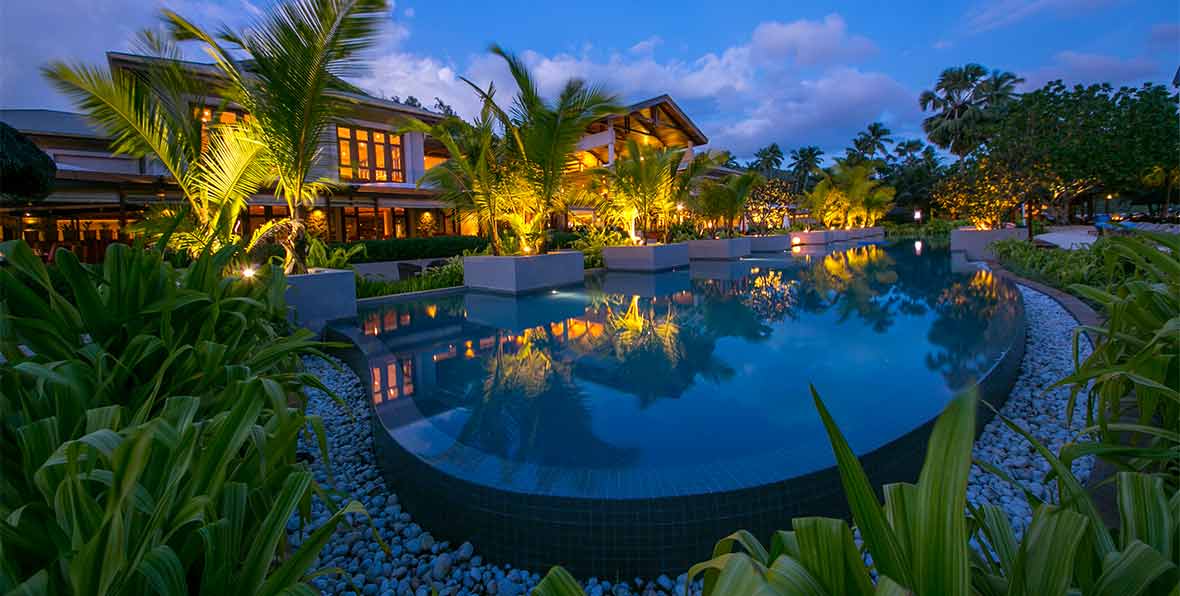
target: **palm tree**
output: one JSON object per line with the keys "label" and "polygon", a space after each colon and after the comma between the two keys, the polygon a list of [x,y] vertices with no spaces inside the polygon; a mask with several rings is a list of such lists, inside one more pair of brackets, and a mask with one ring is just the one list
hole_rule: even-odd
{"label": "palm tree", "polygon": [[[336,93],[356,91],[342,78],[362,72],[362,53],[373,45],[390,9],[386,0],[290,0],[276,7],[239,33],[224,28],[216,38],[175,12],[163,11],[176,38],[203,41],[226,82],[224,96],[242,106],[250,114],[255,130],[273,162],[276,181],[275,193],[287,202],[290,218],[266,228],[265,233],[276,233],[286,253],[285,266],[286,273],[306,273],[306,235],[300,212],[332,187],[328,180],[309,180],[320,156],[321,139],[346,106]],[[240,52],[245,58],[237,59],[234,52]]]}
{"label": "palm tree", "polygon": [[848,229],[858,226],[872,226],[891,208],[895,189],[874,178],[876,166],[874,162],[840,162],[835,164],[819,183],[807,196],[810,209],[826,226]]}
{"label": "palm tree", "polygon": [[[511,207],[510,202],[499,191],[503,168],[504,146],[503,139],[495,135],[495,120],[486,106],[472,124],[457,117],[449,117],[433,125],[429,125],[417,119],[408,120],[401,128],[401,132],[421,132],[443,144],[450,156],[447,161],[427,171],[417,182],[418,186],[430,186],[438,190],[440,199],[467,217],[476,218],[481,229],[488,229],[494,256],[503,253],[498,227]],[[494,87],[489,87],[488,94],[494,95]]]}
{"label": "palm tree", "polygon": [[750,168],[760,173],[764,176],[770,175],[782,165],[784,159],[784,155],[781,149],[775,142],[758,150],[755,154],[755,158],[750,164]]}
{"label": "palm tree", "polygon": [[893,139],[889,137],[891,131],[880,122],[873,122],[868,126],[866,130],[859,133],[854,141],[854,146],[869,159],[874,159],[879,152],[884,158],[889,155],[888,149],[885,143],[893,143]]}
{"label": "palm tree", "polygon": [[923,120],[923,129],[932,143],[957,155],[963,157],[975,150],[983,141],[982,125],[993,115],[994,110],[1015,96],[1015,86],[1025,80],[1009,72],[994,70],[990,75],[984,66],[972,63],[961,67],[948,68],[941,73],[933,90],[923,91],[918,101],[923,111],[930,110],[936,112]]}
{"label": "palm tree", "polygon": [[747,201],[756,187],[764,181],[763,177],[757,173],[752,171],[737,175],[732,175],[720,182],[711,182],[703,186],[697,198],[698,202],[697,211],[708,218],[720,218],[724,223],[729,236],[735,235],[736,222],[743,212]]}
{"label": "palm tree", "polygon": [[[559,212],[568,191],[568,175],[572,171],[578,142],[589,125],[605,116],[623,112],[624,108],[617,103],[617,98],[600,87],[578,79],[568,79],[554,101],[547,101],[541,96],[534,78],[522,60],[494,44],[490,51],[504,60],[519,90],[513,102],[510,112],[498,106],[491,95],[468,80],[464,79],[493,109],[523,166],[523,171],[537,201],[537,217],[546,218]],[[538,251],[545,252],[545,238],[541,235]]]}
{"label": "palm tree", "polygon": [[185,200],[182,210],[166,209],[164,218],[147,220],[142,227],[149,235],[169,231],[169,247],[195,254],[237,242],[234,226],[248,198],[267,182],[269,168],[264,145],[256,140],[248,123],[209,125],[202,133],[202,124],[193,114],[193,102],[205,105],[201,86],[179,66],[177,48],[147,32],[140,38],[140,49],[154,58],[141,73],[52,62],[42,72],[63,93],[73,98],[81,109],[113,139],[112,149],[118,154],[154,158],[170,175]]}
{"label": "palm tree", "polygon": [[807,187],[810,174],[819,168],[821,158],[824,153],[818,146],[810,145],[795,149],[790,152],[791,161],[789,167],[797,183],[796,192],[801,193],[805,191]]}
{"label": "palm tree", "polygon": [[923,150],[925,145],[921,140],[915,139],[906,139],[896,143],[894,149],[894,153],[899,161],[906,162],[916,158]]}
{"label": "palm tree", "polygon": [[638,221],[642,237],[655,226],[657,221],[663,221],[666,241],[669,228],[668,223],[678,206],[682,206],[700,179],[717,160],[709,154],[704,153],[685,163],[685,150],[643,146],[633,139],[628,139],[622,156],[610,167],[596,170],[599,181],[608,193],[607,209],[624,214],[626,223]]}

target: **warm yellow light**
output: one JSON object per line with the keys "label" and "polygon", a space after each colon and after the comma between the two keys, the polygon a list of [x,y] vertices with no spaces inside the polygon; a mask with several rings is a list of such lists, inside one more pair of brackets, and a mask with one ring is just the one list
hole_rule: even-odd
{"label": "warm yellow light", "polygon": [[682,203],[677,203],[676,207],[677,211],[683,211],[684,209],[684,204]]}
{"label": "warm yellow light", "polygon": [[247,279],[252,279],[256,274],[256,270],[250,266],[246,266],[242,271],[242,276]]}
{"label": "warm yellow light", "polygon": [[432,319],[436,317],[438,309],[437,305],[431,304],[426,307],[425,312],[428,317]]}
{"label": "warm yellow light", "polygon": [[800,253],[802,249],[802,247],[798,245],[794,245],[791,249],[792,253]]}
{"label": "warm yellow light", "polygon": [[796,246],[802,243],[802,239],[800,237],[796,236],[792,236],[791,239],[791,245]]}

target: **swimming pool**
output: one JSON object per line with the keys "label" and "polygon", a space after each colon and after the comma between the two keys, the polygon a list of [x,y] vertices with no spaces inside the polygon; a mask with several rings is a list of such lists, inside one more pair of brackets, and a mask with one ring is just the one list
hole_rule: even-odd
{"label": "swimming pool", "polygon": [[519,297],[460,291],[415,301],[396,300],[362,306],[357,321],[333,326],[360,347],[357,367],[371,384],[375,443],[381,468],[409,511],[437,536],[456,541],[470,540],[490,559],[541,570],[560,563],[582,574],[609,577],[681,572],[706,557],[716,539],[743,527],[764,538],[797,515],[843,515],[847,513],[829,444],[807,388],[814,383],[874,483],[916,480],[931,422],[955,392],[977,386],[994,405],[1005,399],[1023,353],[1024,327],[1019,292],[984,269],[954,267],[947,250],[913,242],[847,247],[824,254],[778,254],[732,261],[695,261],[684,270],[653,274],[602,272],[587,276],[585,285]]}

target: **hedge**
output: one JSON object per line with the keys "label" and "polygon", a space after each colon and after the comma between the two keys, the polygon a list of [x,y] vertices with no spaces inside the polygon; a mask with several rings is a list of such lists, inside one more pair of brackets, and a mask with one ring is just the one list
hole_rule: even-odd
{"label": "hedge", "polygon": [[[434,237],[408,238],[381,240],[367,240],[358,242],[366,247],[365,253],[354,256],[350,261],[355,263],[434,258],[447,258],[461,255],[466,251],[482,252],[488,245],[488,239],[476,236],[438,236]],[[347,246],[356,243],[332,245],[335,246]]]}

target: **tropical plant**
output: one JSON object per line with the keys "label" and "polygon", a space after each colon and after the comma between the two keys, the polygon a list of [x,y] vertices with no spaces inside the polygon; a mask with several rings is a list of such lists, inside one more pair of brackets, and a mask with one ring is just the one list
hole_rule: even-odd
{"label": "tropical plant", "polygon": [[[1114,462],[1122,469],[1153,474],[1162,479],[1173,492],[1178,488],[1180,473],[1180,368],[1180,242],[1175,235],[1147,233],[1142,235],[1104,239],[1103,266],[1108,284],[1071,285],[1069,290],[1099,306],[1106,319],[1101,325],[1080,327],[1075,333],[1076,371],[1058,383],[1071,387],[1070,413],[1076,400],[1084,393],[1087,405],[1086,434],[1096,435],[1099,441],[1080,443],[1067,450],[1070,459],[1093,452]],[[1083,332],[1094,340],[1093,352],[1082,362],[1078,347]]]}
{"label": "tropical plant", "polygon": [[1143,176],[1143,183],[1150,188],[1162,188],[1164,192],[1164,200],[1161,212],[1165,217],[1170,217],[1170,211],[1171,197],[1173,193],[1173,189],[1180,186],[1180,165],[1174,165],[1167,167],[1158,164],[1150,167],[1146,175]]}
{"label": "tropical plant", "polygon": [[356,294],[358,299],[462,286],[464,282],[462,257],[452,257],[440,266],[427,268],[419,275],[402,280],[389,281],[370,278],[356,274]]}
{"label": "tropical plant", "polygon": [[796,194],[792,190],[794,186],[793,182],[782,178],[770,178],[755,187],[748,201],[746,210],[752,226],[762,232],[784,227],[784,221],[798,205],[802,197]]}
{"label": "tropical plant", "polygon": [[[533,202],[533,214],[517,214],[529,220],[530,228],[544,230],[544,220],[552,216],[565,217],[565,200],[573,193],[568,175],[574,170],[578,142],[589,125],[603,117],[623,111],[614,96],[602,88],[579,79],[567,80],[554,101],[547,101],[541,95],[535,79],[521,59],[494,44],[490,51],[504,60],[519,90],[509,111],[504,109],[496,103],[491,89],[485,90],[465,79],[498,118],[511,147],[523,182],[527,183]],[[540,234],[538,252],[546,252],[545,236]],[[531,224],[531,218],[542,218],[541,224]]]}
{"label": "tropical plant", "polygon": [[963,157],[975,150],[987,138],[986,127],[995,116],[995,110],[1011,99],[1014,94],[1014,87],[1025,80],[1007,72],[995,71],[990,75],[985,67],[974,63],[959,67],[946,68],[940,75],[933,90],[925,90],[920,94],[919,103],[923,111],[930,110],[936,112],[923,120],[922,126],[931,142],[941,148],[948,149],[957,156]]}
{"label": "tropical plant", "polygon": [[55,162],[29,139],[6,123],[0,122],[0,201],[26,201],[42,199],[52,193],[57,168]]}
{"label": "tropical plant", "polygon": [[43,73],[60,91],[73,98],[76,104],[113,139],[112,148],[115,153],[155,159],[166,170],[184,198],[183,206],[166,208],[140,225],[139,229],[154,238],[168,235],[170,247],[196,256],[208,246],[215,250],[237,242],[234,226],[247,200],[268,180],[269,167],[263,143],[256,141],[249,123],[219,124],[204,123],[193,114],[193,104],[206,105],[205,90],[179,64],[179,52],[175,47],[150,34],[142,34],[139,47],[153,57],[141,71],[115,70],[55,62],[43,68]]}
{"label": "tropical plant", "polygon": [[987,157],[972,157],[955,163],[944,178],[935,184],[932,192],[934,201],[943,208],[948,216],[955,219],[969,219],[977,229],[993,229],[999,226],[1004,216],[1020,203],[1027,189],[1018,175]]}
{"label": "tropical plant", "polygon": [[[793,518],[791,531],[776,531],[768,548],[743,529],[718,541],[711,559],[691,567],[686,582],[703,575],[705,596],[736,594],[810,594],[817,595],[872,594],[959,595],[1160,594],[1173,592],[1177,578],[1174,535],[1180,528],[1180,493],[1166,493],[1162,479],[1144,474],[1120,473],[1118,480],[1118,508],[1123,525],[1117,539],[1108,532],[1089,497],[1067,467],[1019,426],[1001,417],[1004,423],[1030,441],[1037,453],[1048,460],[1058,481],[1059,505],[1044,503],[1025,491],[1035,508],[1033,519],[1022,540],[1018,540],[1005,511],[996,505],[969,506],[966,495],[978,401],[971,393],[955,397],[935,422],[918,482],[885,485],[882,505],[857,458],[813,388],[813,399],[831,441],[845,495],[871,565],[866,565],[851,528],[845,520],[817,517]],[[563,570],[554,569],[533,593],[543,596],[568,596],[582,594],[576,582]]]}
{"label": "tropical plant", "polygon": [[[456,117],[445,119],[431,126],[415,119],[407,122],[402,130],[421,132],[442,143],[450,155],[447,161],[427,171],[418,181],[417,186],[430,186],[438,190],[439,198],[468,217],[476,220],[481,228],[488,230],[493,255],[503,254],[499,228],[508,212],[515,206],[511,204],[513,195],[502,192],[503,186],[501,182],[511,164],[506,164],[508,146],[495,133],[496,121],[492,113],[492,105],[486,101],[479,116],[472,124]],[[494,96],[494,87],[490,86],[484,93],[490,98]]]}
{"label": "tropical plant", "polygon": [[297,512],[306,520],[312,494],[320,490],[295,453],[296,436],[311,427],[323,441],[322,421],[304,411],[304,386],[326,389],[315,376],[299,371],[299,355],[319,353],[309,331],[285,334],[284,275],[275,267],[262,267],[255,276],[224,279],[221,274],[236,260],[236,246],[202,254],[184,270],[173,269],[158,250],[111,244],[101,265],[91,271],[66,250],[58,250],[54,262],[71,293],[62,295],[47,269],[23,242],[0,243],[9,264],[0,270],[0,347],[6,360],[0,370],[0,544],[0,589],[17,594],[288,593],[307,581],[319,551],[346,513],[365,513],[358,502],[347,503],[296,548],[287,543],[286,525]]}
{"label": "tropical plant", "polygon": [[585,269],[604,267],[603,248],[610,246],[617,246],[623,244],[626,240],[626,236],[613,230],[607,229],[591,228],[571,243],[571,248],[583,253]]}
{"label": "tropical plant", "polygon": [[705,172],[705,168],[700,166],[705,155],[699,156],[682,169],[685,151],[681,149],[656,148],[642,145],[633,139],[628,139],[622,156],[618,157],[612,165],[595,171],[607,194],[606,210],[622,215],[630,228],[636,221],[639,225],[639,236],[644,237],[659,224],[663,225],[665,234],[678,207],[683,208],[682,201],[696,185]]}
{"label": "tropical plant", "polygon": [[365,255],[366,249],[364,244],[357,244],[345,247],[330,247],[314,236],[309,236],[308,240],[309,248],[306,262],[309,268],[350,269],[352,260],[358,256],[363,259]]}
{"label": "tropical plant", "polygon": [[812,145],[792,150],[790,154],[791,160],[789,167],[796,181],[795,192],[800,194],[809,190],[808,185],[811,174],[818,171],[823,152],[819,147]]}
{"label": "tropical plant", "polygon": [[764,180],[758,173],[750,171],[737,175],[732,175],[721,181],[709,181],[701,187],[694,209],[698,214],[708,219],[720,219],[728,235],[732,237],[737,234],[737,221],[743,215],[746,204],[754,190]]}
{"label": "tropical plant", "polygon": [[812,215],[826,226],[847,229],[862,226],[874,226],[892,207],[895,190],[873,177],[878,162],[853,162],[841,161],[833,167],[807,196]]}
{"label": "tropical plant", "polygon": [[163,11],[176,39],[202,41],[224,80],[222,95],[243,107],[251,115],[252,131],[269,154],[276,180],[275,193],[287,203],[290,218],[266,224],[259,233],[276,236],[286,252],[284,269],[288,273],[306,273],[306,230],[299,213],[332,187],[326,179],[310,179],[320,157],[321,139],[337,117],[346,109],[340,93],[356,90],[342,79],[361,72],[362,55],[375,41],[389,12],[386,0],[286,0],[237,33],[226,27],[215,37],[174,11]]}

